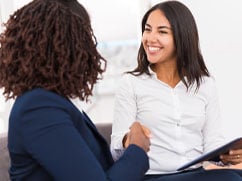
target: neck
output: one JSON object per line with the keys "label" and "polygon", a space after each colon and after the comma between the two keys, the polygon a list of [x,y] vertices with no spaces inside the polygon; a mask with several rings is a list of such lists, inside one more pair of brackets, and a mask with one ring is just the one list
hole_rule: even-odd
{"label": "neck", "polygon": [[157,78],[163,82],[164,82],[173,88],[177,85],[180,80],[180,79],[177,68],[176,64],[156,64],[151,67],[154,72],[156,72],[157,76]]}

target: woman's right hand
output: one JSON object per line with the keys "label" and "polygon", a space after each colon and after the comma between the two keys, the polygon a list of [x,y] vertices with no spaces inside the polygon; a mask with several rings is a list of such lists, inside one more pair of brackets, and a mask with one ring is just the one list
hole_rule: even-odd
{"label": "woman's right hand", "polygon": [[133,123],[130,128],[130,132],[127,133],[124,138],[123,143],[125,148],[127,148],[129,144],[134,144],[140,147],[146,152],[148,152],[150,149],[150,140],[151,134],[150,130],[146,127],[142,125],[138,122],[137,121]]}

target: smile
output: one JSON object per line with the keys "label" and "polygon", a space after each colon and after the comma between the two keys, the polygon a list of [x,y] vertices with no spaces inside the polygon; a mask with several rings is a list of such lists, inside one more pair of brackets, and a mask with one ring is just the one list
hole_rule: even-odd
{"label": "smile", "polygon": [[157,52],[162,48],[156,47],[154,47],[148,46],[148,50],[151,52]]}

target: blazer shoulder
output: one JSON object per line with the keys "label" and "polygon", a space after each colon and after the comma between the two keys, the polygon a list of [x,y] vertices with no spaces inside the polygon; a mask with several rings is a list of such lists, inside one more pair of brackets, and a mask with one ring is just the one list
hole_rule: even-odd
{"label": "blazer shoulder", "polygon": [[37,88],[32,90],[31,90],[18,97],[15,102],[18,106],[20,106],[25,109],[29,108],[44,107],[59,107],[66,108],[73,105],[72,104],[67,98],[66,98],[55,93],[51,91],[46,90],[41,88]]}

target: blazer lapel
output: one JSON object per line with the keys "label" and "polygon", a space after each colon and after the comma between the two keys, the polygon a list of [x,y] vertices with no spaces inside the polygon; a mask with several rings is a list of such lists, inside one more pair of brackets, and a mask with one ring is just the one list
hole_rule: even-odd
{"label": "blazer lapel", "polygon": [[114,162],[111,154],[109,146],[107,142],[104,137],[100,134],[96,127],[84,111],[82,111],[82,114],[85,121],[87,125],[92,131],[96,138],[99,142],[101,147],[102,147],[103,151],[103,155],[106,155],[103,158],[103,165],[106,169],[110,167],[113,163]]}
{"label": "blazer lapel", "polygon": [[104,142],[108,145],[105,139],[104,138],[99,132],[94,124],[83,110],[82,113],[84,119],[88,126],[92,131],[96,136],[97,134],[96,138],[100,139],[100,141]]}

